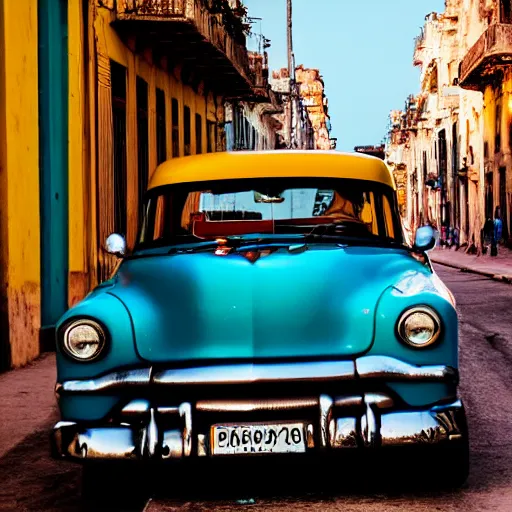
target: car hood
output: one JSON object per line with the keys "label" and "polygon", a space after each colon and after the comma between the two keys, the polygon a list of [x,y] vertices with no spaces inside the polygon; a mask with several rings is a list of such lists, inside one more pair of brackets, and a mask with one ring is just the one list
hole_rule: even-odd
{"label": "car hood", "polygon": [[253,262],[237,253],[219,257],[212,252],[153,256],[126,260],[120,267],[113,288],[109,291],[124,303],[132,318],[136,347],[141,357],[153,363],[179,361],[273,358],[349,357],[363,353],[371,347],[374,335],[375,313],[379,299],[384,290],[413,268],[420,272],[430,272],[405,251],[389,248],[321,246],[293,254],[286,249],[280,249]]}

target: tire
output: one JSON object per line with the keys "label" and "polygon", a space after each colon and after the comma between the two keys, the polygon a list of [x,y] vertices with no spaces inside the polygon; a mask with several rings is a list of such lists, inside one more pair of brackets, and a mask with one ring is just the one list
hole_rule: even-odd
{"label": "tire", "polygon": [[432,451],[429,458],[429,476],[428,480],[437,487],[444,489],[456,489],[464,486],[469,476],[470,470],[470,455],[469,436],[465,409],[457,419],[460,430],[461,438],[449,441],[445,444],[437,446]]}
{"label": "tire", "polygon": [[449,488],[458,488],[463,486],[466,482],[469,476],[470,469],[469,452],[469,445],[466,438],[466,440],[461,442],[447,450],[447,459],[446,470],[442,472],[441,486]]}
{"label": "tire", "polygon": [[86,506],[86,510],[140,510],[146,501],[149,493],[148,480],[140,468],[131,464],[119,464],[99,462],[85,463],[82,469],[82,490],[81,495],[83,504]]}

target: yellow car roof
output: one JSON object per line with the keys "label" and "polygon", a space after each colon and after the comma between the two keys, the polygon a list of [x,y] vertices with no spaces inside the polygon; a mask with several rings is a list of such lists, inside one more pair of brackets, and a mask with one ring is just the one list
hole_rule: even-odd
{"label": "yellow car roof", "polygon": [[379,182],[396,190],[394,178],[388,166],[380,158],[354,153],[344,153],[335,151],[307,150],[275,150],[273,151],[245,151],[212,153],[171,159],[159,165],[152,176],[148,188],[152,189],[160,186],[183,183],[216,180],[250,178],[314,177],[358,179]]}

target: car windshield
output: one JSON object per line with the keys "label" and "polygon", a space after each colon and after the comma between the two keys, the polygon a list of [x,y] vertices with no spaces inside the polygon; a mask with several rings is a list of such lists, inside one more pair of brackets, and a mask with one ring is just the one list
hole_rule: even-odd
{"label": "car windshield", "polygon": [[196,243],[203,240],[213,240],[220,237],[242,237],[248,235],[297,235],[324,233],[329,229],[333,229],[332,233],[346,237],[369,237],[402,242],[402,234],[393,190],[379,183],[365,180],[305,178],[253,179],[220,180],[169,185],[152,190],[148,193],[143,224],[139,240],[139,248],[178,244]]}

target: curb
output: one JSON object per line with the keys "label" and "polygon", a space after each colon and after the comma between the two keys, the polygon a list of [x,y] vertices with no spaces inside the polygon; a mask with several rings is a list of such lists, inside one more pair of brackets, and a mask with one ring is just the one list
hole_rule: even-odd
{"label": "curb", "polygon": [[512,284],[512,275],[493,274],[494,273],[476,269],[462,265],[458,264],[450,263],[443,261],[430,257],[431,262],[444,266],[460,270],[462,272],[471,273],[484,276],[490,279],[503,283]]}

